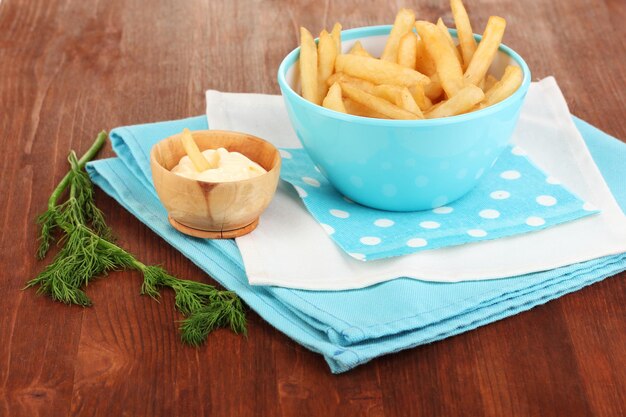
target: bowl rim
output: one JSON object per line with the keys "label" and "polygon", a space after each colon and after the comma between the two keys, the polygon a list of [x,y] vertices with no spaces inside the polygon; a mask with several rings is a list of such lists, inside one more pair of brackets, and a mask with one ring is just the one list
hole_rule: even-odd
{"label": "bowl rim", "polygon": [[[513,59],[523,71],[523,80],[520,86],[513,94],[502,101],[486,108],[459,115],[430,119],[408,120],[377,119],[341,113],[310,102],[294,91],[285,78],[287,70],[296,64],[300,51],[300,46],[292,50],[282,61],[278,69],[277,79],[283,96],[287,95],[291,99],[298,101],[303,105],[326,116],[336,119],[368,125],[408,127],[434,126],[465,122],[495,113],[510,105],[515,101],[521,98],[527,93],[531,80],[531,73],[528,66],[521,56],[509,47],[501,43],[498,50],[503,52]],[[341,32],[342,40],[353,40],[389,34],[393,25],[376,25],[349,29]],[[452,36],[457,37],[457,29],[448,29]],[[483,37],[478,34],[473,34],[474,38],[479,42]]]}
{"label": "bowl rim", "polygon": [[150,163],[155,165],[162,171],[168,172],[164,175],[172,175],[184,182],[188,182],[210,184],[215,186],[220,185],[227,185],[248,183],[253,184],[269,174],[281,169],[282,163],[282,156],[279,150],[275,145],[268,141],[255,135],[243,132],[226,130],[199,129],[197,130],[192,130],[191,133],[200,132],[211,134],[227,134],[240,137],[249,137],[260,141],[270,145],[277,157],[276,161],[271,169],[260,175],[251,178],[240,180],[215,182],[193,179],[173,173],[172,171],[161,164],[157,159],[155,153],[158,146],[166,141],[170,141],[181,134],[180,132],[171,135],[160,140],[151,147],[150,152]]}

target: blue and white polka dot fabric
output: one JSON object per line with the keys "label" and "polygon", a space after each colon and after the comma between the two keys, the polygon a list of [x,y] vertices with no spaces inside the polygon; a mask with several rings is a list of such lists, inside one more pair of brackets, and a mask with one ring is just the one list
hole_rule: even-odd
{"label": "blue and white polka dot fabric", "polygon": [[548,176],[530,162],[520,147],[511,147],[484,176],[476,188],[460,200],[433,210],[404,213],[376,210],[354,203],[337,192],[316,168],[304,149],[280,149],[283,160],[281,178],[293,185],[309,211],[327,233],[340,247],[354,258],[364,261],[403,255],[425,250],[463,244],[483,240],[494,239],[534,231],[577,219],[598,212],[593,206],[582,201],[563,187],[556,178]]}

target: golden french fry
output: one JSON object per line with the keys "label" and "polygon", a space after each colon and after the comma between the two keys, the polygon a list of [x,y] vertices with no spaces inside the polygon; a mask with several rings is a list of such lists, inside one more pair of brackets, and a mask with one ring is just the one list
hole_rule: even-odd
{"label": "golden french fry", "polygon": [[373,58],[373,57],[362,45],[360,41],[357,41],[353,46],[348,53],[354,55],[364,56]]}
{"label": "golden french fry", "polygon": [[400,40],[406,33],[410,32],[415,21],[415,15],[413,11],[406,9],[400,9],[396,16],[395,21],[387,40],[385,47],[381,56],[381,60],[391,62],[397,62],[398,49]]}
{"label": "golden french fry", "polygon": [[366,89],[360,88],[364,91],[388,101],[399,106],[400,98],[399,99],[400,93],[403,87],[397,86],[395,85],[384,84],[380,85],[376,85],[371,89]]}
{"label": "golden french fry", "polygon": [[447,27],[441,18],[439,18],[436,25],[439,28],[453,50],[458,60],[462,67],[462,58],[461,53],[454,42],[454,41]]}
{"label": "golden french fry", "polygon": [[337,23],[335,23],[331,32],[331,35],[335,43],[337,54],[341,54],[342,52],[341,36],[342,26],[338,21]]}
{"label": "golden french fry", "polygon": [[507,66],[501,79],[485,92],[485,96],[479,107],[482,108],[495,104],[505,99],[514,93],[518,89],[522,82],[523,78],[523,72],[519,67],[510,65]]}
{"label": "golden french fry", "polygon": [[431,76],[436,73],[436,67],[434,62],[432,58],[429,54],[422,39],[418,39],[416,47],[416,65],[415,69],[419,72],[424,74],[430,77]]}
{"label": "golden french fry", "polygon": [[431,23],[423,21],[417,21],[415,26],[419,35],[423,39],[429,54],[434,60],[442,87],[448,97],[452,97],[463,88],[465,83],[463,77],[462,67],[456,56],[455,50],[450,44],[440,29],[435,25]]}
{"label": "golden french fry", "polygon": [[184,128],[182,132],[181,138],[184,149],[186,153],[189,157],[193,164],[196,171],[201,172],[213,168],[209,162],[200,151],[198,147],[193,138],[192,134],[188,128]]}
{"label": "golden french fry", "polygon": [[409,32],[402,37],[399,44],[398,51],[397,63],[402,66],[412,69],[416,69],[417,49],[417,38],[413,32]]}
{"label": "golden french fry", "polygon": [[485,95],[481,89],[474,85],[470,84],[463,88],[458,93],[447,100],[442,102],[438,105],[434,106],[426,114],[426,118],[437,118],[453,116],[467,112],[473,109],[475,105],[482,101],[484,99]]}
{"label": "golden french fry", "polygon": [[457,31],[457,36],[459,40],[459,44],[463,60],[463,68],[466,69],[477,47],[467,12],[461,0],[451,0],[450,2],[451,8]]}
{"label": "golden french fry", "polygon": [[322,103],[323,107],[343,113],[347,113],[345,106],[342,99],[342,91],[339,83],[334,83],[329,89],[327,94]]}
{"label": "golden french fry", "polygon": [[318,48],[318,66],[317,70],[318,76],[318,97],[324,98],[328,91],[327,79],[333,74],[335,62],[337,55],[336,45],[331,35],[325,30],[323,30],[320,35],[317,48]]}
{"label": "golden french fry", "polygon": [[375,84],[365,80],[359,78],[353,77],[341,72],[337,72],[330,77],[327,82],[331,85],[337,82],[340,83],[344,82],[352,84],[361,89],[372,94],[373,90],[374,90]]}
{"label": "golden french fry", "polygon": [[493,76],[494,75],[488,74],[487,75],[484,79],[483,91],[487,91],[488,90],[494,85],[498,82],[498,79]]}
{"label": "golden french fry", "polygon": [[302,91],[302,96],[306,99],[316,104],[320,104],[319,89],[318,91],[317,49],[316,45],[310,32],[306,29],[302,27],[300,28],[301,40],[301,47],[299,60]]}
{"label": "golden french fry", "polygon": [[424,86],[421,85],[417,85],[410,88],[409,90],[414,100],[418,106],[423,112],[431,108],[433,104],[429,97],[427,97],[425,93]]}
{"label": "golden french fry", "polygon": [[418,116],[418,118],[423,118],[422,112],[407,87],[402,87],[394,85],[384,84],[375,86],[372,90],[363,90],[369,93],[386,100]]}
{"label": "golden french fry", "polygon": [[335,65],[336,72],[343,72],[349,75],[369,81],[378,84],[389,84],[405,86],[409,87],[417,84],[429,82],[429,78],[423,74],[409,68],[405,68],[398,64],[367,57],[352,55],[339,55],[336,60]]}
{"label": "golden french fry", "polygon": [[386,116],[392,119],[413,120],[418,118],[418,116],[391,103],[386,100],[366,92],[354,86],[347,83],[342,83],[341,87],[344,95],[349,98]]}
{"label": "golden french fry", "polygon": [[436,73],[430,77],[431,81],[423,86],[424,89],[424,93],[430,100],[435,101],[441,97],[443,93],[443,89],[439,77],[440,76]]}
{"label": "golden french fry", "polygon": [[465,71],[464,77],[467,82],[477,85],[486,74],[497,52],[505,30],[506,24],[506,20],[497,16],[490,16],[482,38],[474,54]]}
{"label": "golden french fry", "polygon": [[403,87],[398,96],[399,100],[400,101],[396,104],[400,107],[418,116],[419,119],[423,119],[424,116],[420,108],[411,94],[411,93],[407,87]]}
{"label": "golden french fry", "polygon": [[384,119],[388,119],[388,117],[369,108],[349,98],[344,98],[344,104],[346,108],[348,114],[357,116],[375,118]]}

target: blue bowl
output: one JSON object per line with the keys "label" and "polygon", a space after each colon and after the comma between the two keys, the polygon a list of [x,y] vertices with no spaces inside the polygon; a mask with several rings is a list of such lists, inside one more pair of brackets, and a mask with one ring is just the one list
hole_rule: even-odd
{"label": "blue bowl", "polygon": [[[527,65],[519,55],[502,44],[489,72],[499,78],[508,63],[522,67],[524,76],[522,84],[514,94],[501,102],[481,110],[457,116],[425,120],[392,120],[368,118],[339,113],[307,101],[296,92],[298,81],[297,65],[300,48],[296,48],[285,57],[278,70],[278,80],[290,120],[300,141],[320,171],[338,191],[355,202],[378,209],[394,211],[413,211],[430,209],[448,204],[468,193],[495,162],[509,142],[518,119],[523,102],[531,81],[531,75]],[[375,26],[342,31],[342,47],[346,52],[357,39],[373,54],[381,53],[391,26]],[[451,29],[452,36],[456,38],[456,31]]]}

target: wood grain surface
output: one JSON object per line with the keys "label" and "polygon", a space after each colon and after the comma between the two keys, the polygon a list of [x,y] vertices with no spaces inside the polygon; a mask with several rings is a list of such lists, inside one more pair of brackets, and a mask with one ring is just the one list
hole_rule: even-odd
{"label": "wood grain surface", "polygon": [[[282,57],[296,45],[299,24],[316,32],[339,19],[346,28],[391,22],[399,6],[412,7],[421,19],[452,21],[446,0],[369,1],[361,0],[238,0],[0,0],[0,190],[0,272],[0,416],[210,416],[445,416],[618,416],[626,414],[626,274],[622,274],[519,315],[440,342],[377,359],[346,374],[332,376],[322,357],[299,346],[250,311],[248,339],[221,330],[211,335],[207,345],[197,350],[180,344],[171,293],[157,303],[139,295],[140,277],[134,273],[115,273],[89,286],[88,293],[96,305],[87,309],[58,304],[20,288],[44,267],[35,261],[36,229],[33,221],[65,169],[68,149],[85,150],[98,131],[121,125],[186,117],[204,113],[204,89],[240,92],[278,93],[275,73]],[[503,15],[509,21],[504,41],[527,59],[535,79],[555,75],[573,113],[617,137],[626,138],[625,96],[626,78],[626,3],[622,0],[465,0],[475,28],[483,28],[490,13]],[[123,246],[147,263],[163,264],[174,275],[213,281],[99,190],[96,198]],[[113,155],[109,145],[100,156]]]}

